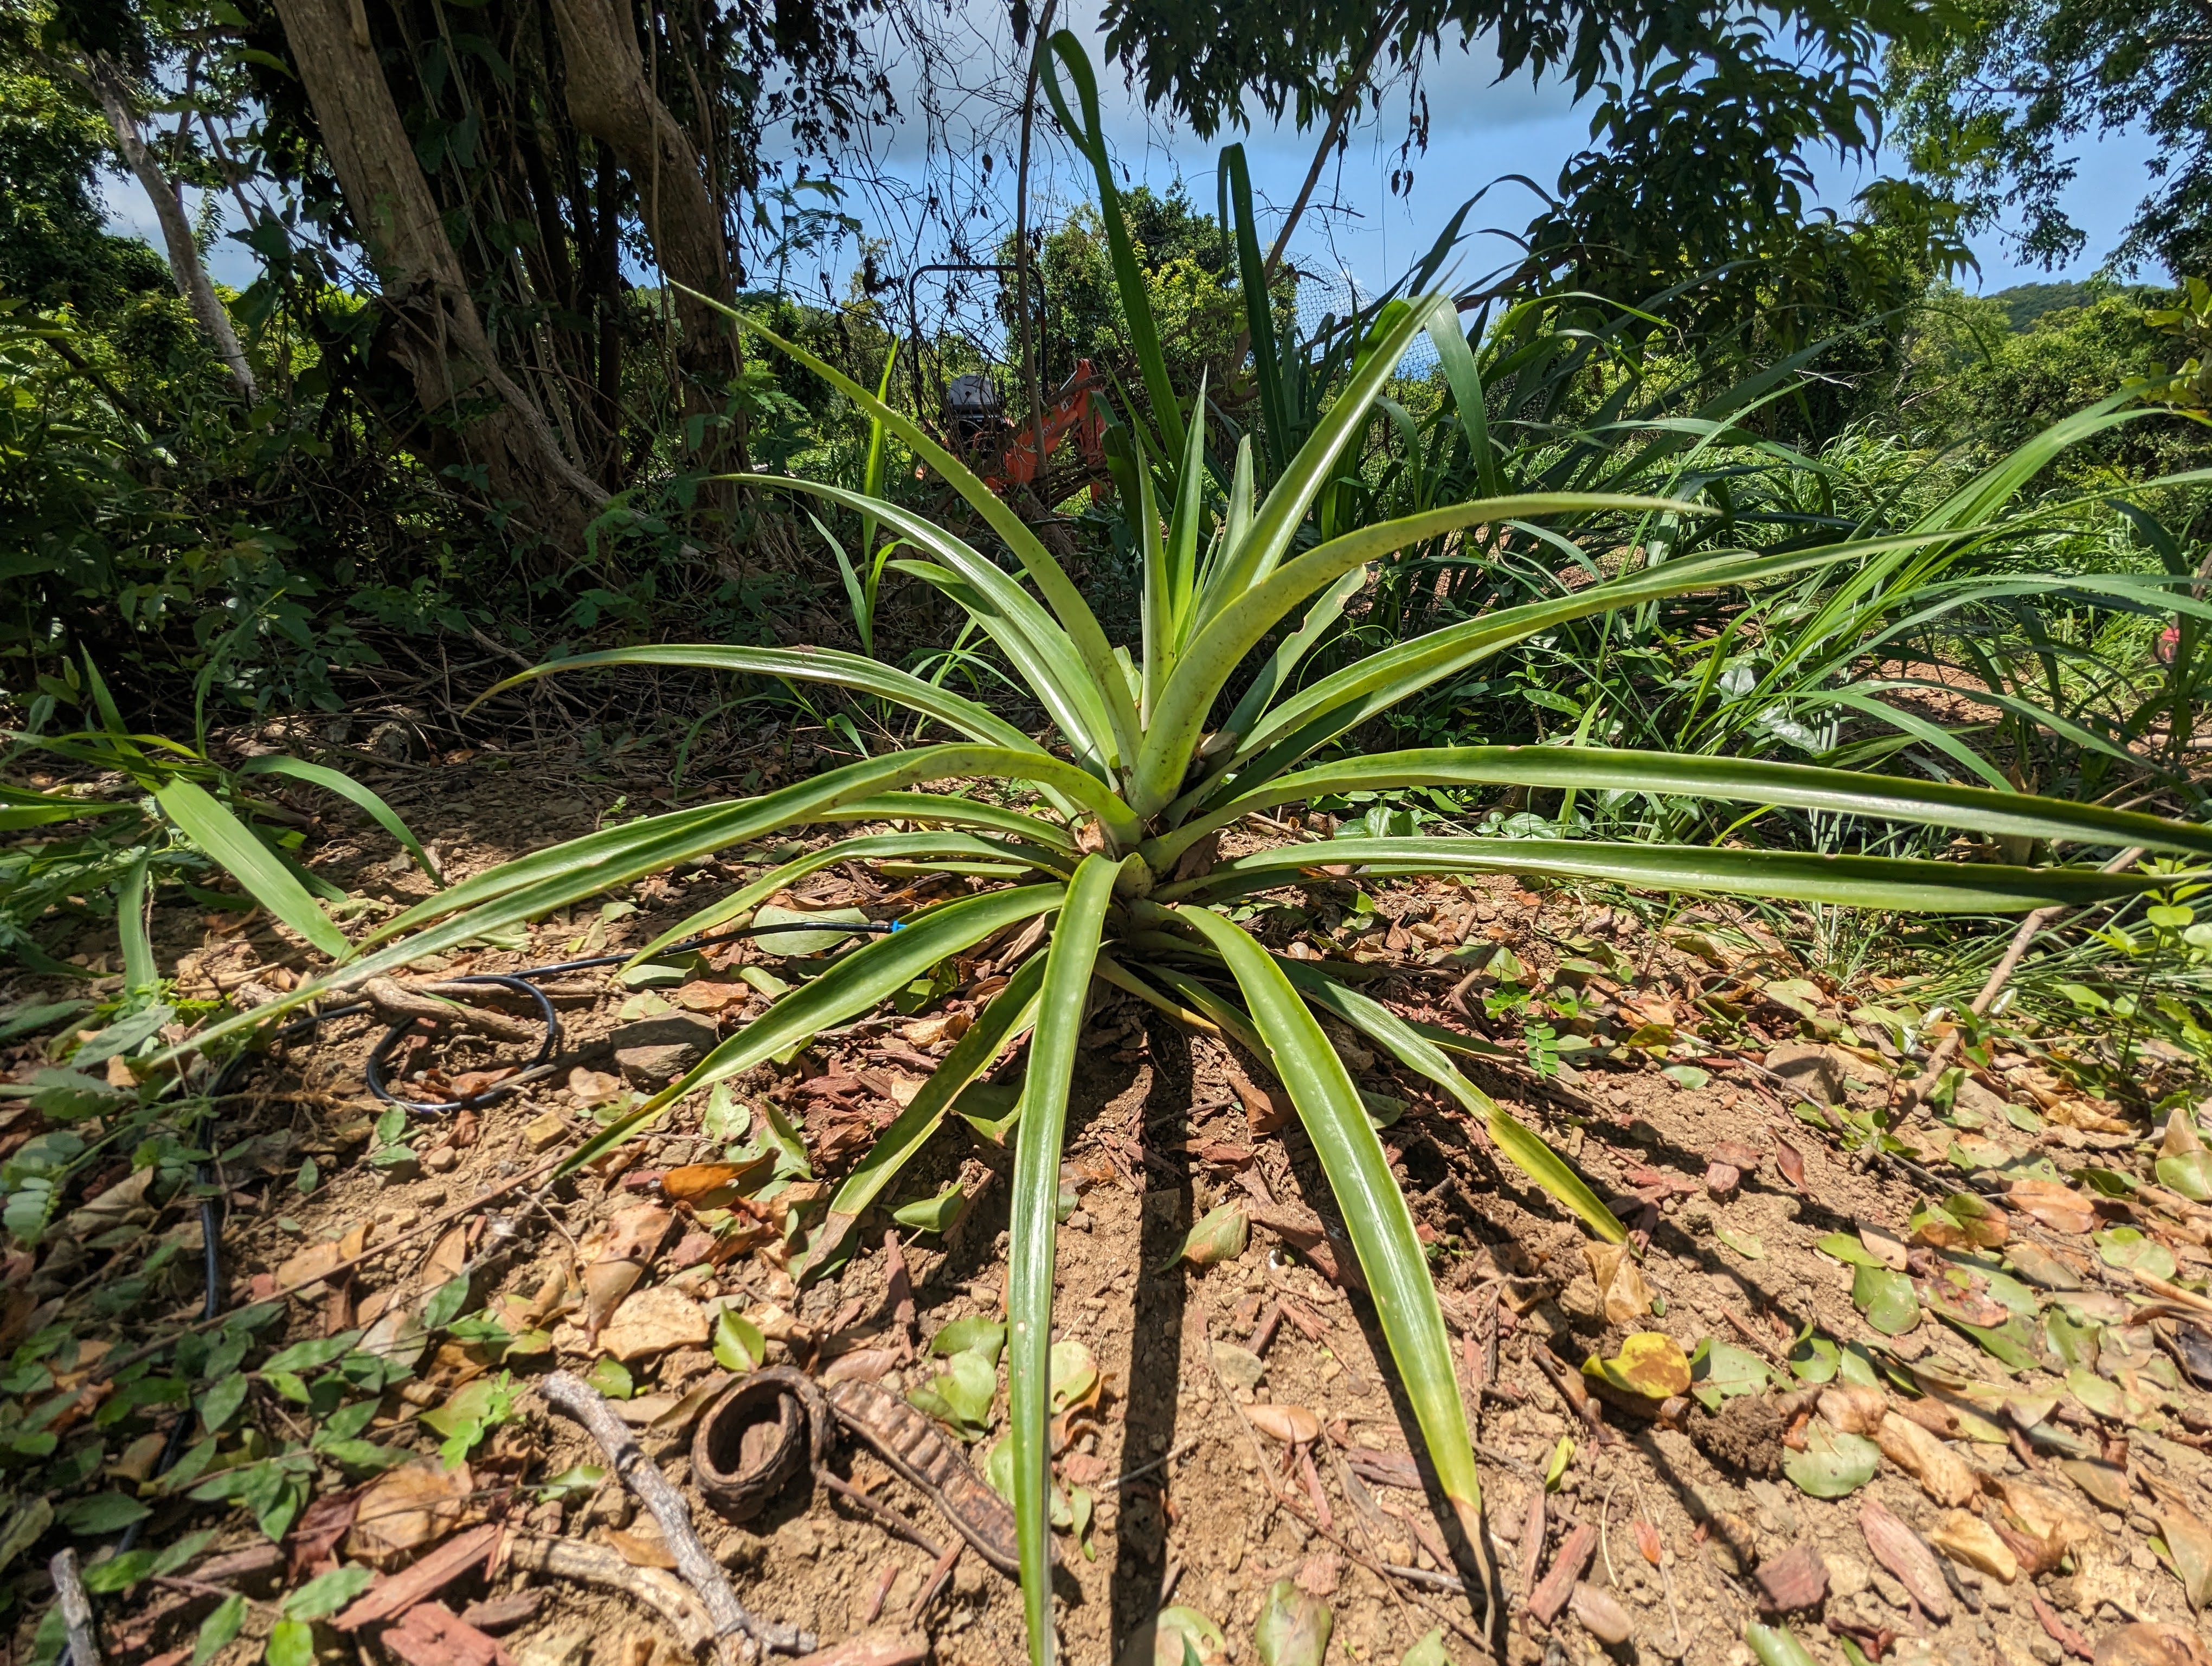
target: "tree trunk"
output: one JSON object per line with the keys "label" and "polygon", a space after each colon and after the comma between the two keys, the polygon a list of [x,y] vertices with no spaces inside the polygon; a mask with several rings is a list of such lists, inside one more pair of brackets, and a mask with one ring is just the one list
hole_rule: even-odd
{"label": "tree trunk", "polygon": [[88,58],[88,79],[106,114],[123,156],[151,202],[161,228],[174,283],[243,395],[250,402],[257,398],[254,379],[228,313],[214,292],[183,207],[180,191],[147,148],[123,75],[114,65],[95,57]]}
{"label": "tree trunk", "polygon": [[[707,185],[700,155],[690,136],[659,98],[646,74],[627,0],[550,0],[565,65],[564,83],[568,110],[578,128],[610,148],[630,176],[647,234],[665,277],[727,305],[734,295],[721,216]],[[734,327],[712,307],[680,292],[674,297],[682,339],[679,348],[686,413],[718,416],[724,406],[720,390],[743,366]],[[708,466],[732,447],[710,429],[701,448]]]}
{"label": "tree trunk", "polygon": [[571,555],[582,553],[584,527],[607,495],[564,454],[546,419],[498,362],[386,82],[357,0],[276,0],[276,9],[342,192],[378,274],[389,318],[381,333],[383,349],[405,371],[437,436],[430,447],[436,461],[482,471],[482,486],[501,507]]}

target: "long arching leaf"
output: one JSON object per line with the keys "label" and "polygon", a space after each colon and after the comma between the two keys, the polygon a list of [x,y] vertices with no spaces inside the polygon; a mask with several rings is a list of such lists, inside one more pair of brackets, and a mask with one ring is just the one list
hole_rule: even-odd
{"label": "long arching leaf", "polygon": [[1256,853],[1220,864],[1204,878],[1164,885],[1153,893],[1159,901],[1200,896],[1210,900],[1282,884],[1288,873],[1346,864],[1378,875],[1496,872],[1608,881],[1652,890],[1729,893],[1903,911],[1972,914],[2009,913],[2057,903],[2073,906],[2135,897],[2172,884],[2172,878],[2106,874],[2093,869],[2021,866],[1690,846],[1613,844],[1592,842],[1472,838],[1408,839],[1352,838]]}
{"label": "long arching leaf", "polygon": [[1486,1553],[1479,1483],[1461,1394],[1441,1311],[1413,1220],[1353,1083],[1317,1022],[1276,963],[1250,935],[1225,919],[1202,909],[1184,909],[1174,915],[1221,954],[1236,979],[1325,1172],[1443,1490],[1478,1558]]}
{"label": "long arching leaf", "polygon": [[1039,994],[1039,1016],[1024,1077],[1010,1207],[1007,1292],[1009,1385],[1014,1508],[1024,1612],[1033,1666],[1049,1666],[1054,1652],[1049,1525],[1049,1361],[1059,1176],[1068,1091],[1103,922],[1119,866],[1111,858],[1092,854],[1078,867],[1054,932]]}
{"label": "long arching leaf", "polygon": [[1498,786],[1591,791],[1620,790],[1778,806],[1838,815],[1972,828],[1986,833],[2181,852],[2212,859],[2212,827],[2023,793],[1800,764],[1595,747],[1510,745],[1422,749],[1349,758],[1281,776],[1139,848],[1156,870],[1166,867],[1194,841],[1251,812],[1350,791],[1384,791],[1405,787]]}
{"label": "long arching leaf", "polygon": [[1381,1003],[1340,984],[1314,965],[1277,957],[1275,963],[1309,1004],[1324,1008],[1382,1046],[1402,1064],[1442,1087],[1482,1121],[1490,1137],[1532,1181],[1607,1242],[1625,1243],[1628,1231],[1586,1182],[1538,1136],[1466,1078],[1437,1044]]}

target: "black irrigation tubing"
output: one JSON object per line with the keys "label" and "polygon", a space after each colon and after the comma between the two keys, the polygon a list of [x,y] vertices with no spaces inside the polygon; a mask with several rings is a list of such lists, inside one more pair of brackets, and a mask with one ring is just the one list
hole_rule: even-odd
{"label": "black irrigation tubing", "polygon": [[[507,973],[471,975],[453,982],[495,985],[528,994],[536,1000],[545,1034],[523,1074],[544,1067],[559,1043],[560,1025],[550,997],[533,980],[570,972],[623,964],[635,956],[612,953],[543,964]],[[499,1083],[480,1093],[450,1101],[414,1102],[398,1097],[383,1080],[382,1067],[389,1050],[414,1027],[413,1018],[391,1025],[371,1051],[365,1071],[366,1084],[373,1096],[414,1114],[435,1114],[485,1105],[520,1083]],[[855,935],[895,933],[903,928],[902,921],[830,921],[815,927],[800,921],[740,928],[684,940],[661,952],[672,955],[755,938],[837,928]],[[198,1167],[204,1277],[203,1322],[214,1319],[220,1311],[221,1267],[216,1200],[210,1164],[204,1159]],[[243,1051],[223,1064],[209,1086],[204,1110],[194,1120],[190,1137],[199,1138],[216,1102],[233,1094],[247,1068],[267,1055]],[[368,1001],[356,1001],[302,1017],[280,1026],[271,1039],[281,1040],[315,1031],[323,1022],[372,1010]],[[182,1456],[195,1422],[188,1406],[175,1421],[151,1474],[165,1474]],[[127,1525],[114,1547],[118,1556],[134,1547],[147,1517]],[[65,1645],[56,1666],[72,1666],[70,1651]]]}

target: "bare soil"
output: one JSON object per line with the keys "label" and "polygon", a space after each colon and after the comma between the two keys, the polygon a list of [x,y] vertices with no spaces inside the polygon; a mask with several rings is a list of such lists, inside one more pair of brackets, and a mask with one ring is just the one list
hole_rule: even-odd
{"label": "bare soil", "polygon": [[[1873,1225],[1905,1240],[1921,1189],[1846,1157],[1751,1060],[1798,1036],[1796,1014],[1757,1006],[1726,1045],[1692,1045],[1698,996],[1724,980],[1632,914],[1499,880],[1381,890],[1361,986],[1410,1016],[1468,1031],[1467,945],[1504,944],[1540,971],[1598,942],[1640,970],[1601,984],[1612,1001],[1670,1004],[1680,1043],[1540,1079],[1518,1067],[1469,1071],[1648,1234],[1649,1314],[1609,1320],[1582,1229],[1425,1083],[1375,1061],[1362,1081],[1407,1104],[1383,1137],[1425,1235],[1455,1335],[1516,1661],[1562,1662],[1609,1651],[1572,1617],[1536,1624],[1526,1595],[1576,1524],[1600,1529],[1586,1581],[1614,1595],[1632,1622],[1616,1660],[1746,1661],[1761,1566],[1797,1544],[1821,1552],[1828,1595],[1792,1622],[1816,1660],[1842,1662],[1838,1627],[1887,1660],[2056,1666],[2063,1652],[2035,1602],[2094,1642],[2136,1620],[2196,1626],[2182,1584],[2160,1559],[2160,1488],[2212,1515],[2203,1438],[2212,1406],[2185,1377],[2131,1420],[2085,1420],[2100,1457],[2118,1456],[2128,1509],[2086,1503],[2099,1535],[2063,1568],[2009,1581],[1947,1560],[1952,1615],[1938,1625],[1869,1552],[1859,1511],[1872,1497],[1929,1537],[1950,1512],[1893,1462],[1850,1498],[1817,1500],[1782,1477],[1808,1411],[1782,1363],[1805,1327],[2002,1386],[2058,1380],[2056,1371],[2011,1373],[1932,1314],[1900,1337],[1875,1333],[1851,1302],[1854,1272],[1814,1245]],[[1059,1235],[1057,1336],[1089,1346],[1105,1388],[1060,1457],[1060,1481],[1096,1500],[1087,1540],[1060,1535],[1058,1626],[1068,1660],[1108,1663],[1170,1597],[1218,1621],[1241,1662],[1269,1586],[1285,1578],[1334,1610],[1333,1659],[1391,1662],[1439,1626],[1450,1659],[1480,1660],[1483,1615],[1451,1575],[1441,1502],[1348,1253],[1304,1253],[1263,1225],[1236,1259],[1198,1271],[1176,1260],[1190,1225],[1224,1201],[1335,1219],[1309,1145],[1248,1103],[1261,1067],[1111,995],[1092,1012],[1070,1110],[1066,1171],[1081,1195]],[[284,1044],[222,1114],[228,1203],[220,1242],[226,1308],[276,1288],[303,1253],[367,1227],[370,1249],[522,1174],[594,1126],[568,1073],[614,1071],[608,1040],[639,994],[582,973],[561,981],[562,1043],[552,1072],[481,1111],[421,1118],[418,1164],[373,1165],[363,1063],[382,1021],[363,1015]],[[928,1197],[957,1177],[976,1202],[946,1237],[900,1231],[915,1322],[901,1324],[879,1216],[842,1272],[800,1288],[780,1234],[720,1266],[665,1250],[646,1273],[700,1308],[769,1316],[769,1359],[833,1374],[839,1359],[902,1393],[935,1374],[927,1340],[955,1318],[1003,1315],[1006,1150],[952,1121],[898,1185],[895,1203]],[[691,1502],[700,1534],[754,1611],[836,1641],[872,1628],[918,1637],[946,1665],[1025,1659],[1018,1590],[969,1552],[936,1584],[934,1558],[828,1487],[799,1480],[750,1523],[722,1522],[690,1487],[683,1418],[639,1432]],[[609,1164],[532,1201],[511,1191],[445,1231],[409,1237],[313,1299],[292,1297],[268,1344],[343,1333],[468,1269],[483,1301],[574,1286],[596,1232],[675,1168],[720,1157],[693,1102]],[[375,780],[456,877],[591,827],[620,797],[651,792],[654,765],[621,776],[483,756]],[[815,1153],[817,1178],[786,1197],[804,1207],[854,1160],[933,1050],[905,1026],[962,1007],[960,990],[925,1013],[864,1021],[738,1083],[744,1100],[786,1108]],[[543,1485],[597,1450],[529,1392],[472,1454],[465,1517],[654,1556],[642,1517],[614,1484],[549,1503]],[[1577,1408],[1540,1360],[1610,1356],[1632,1329],[1746,1347],[1777,1368],[1771,1395],[1648,1417]],[[618,1594],[499,1566],[444,1592],[453,1610],[535,1590],[538,1606],[498,1641],[520,1666],[641,1666],[690,1652],[647,1608]],[[451,977],[637,945],[757,868],[758,851],[623,891],[636,911],[607,921],[595,905],[540,925],[526,946],[470,952],[430,970]],[[307,962],[266,927],[176,908],[157,918],[157,945],[185,988],[236,996],[288,986]],[[99,1601],[110,1659],[173,1666],[226,1589],[186,1572]],[[482,1353],[447,1344],[386,1399],[373,1439],[433,1453],[440,1438],[415,1420],[487,1367]],[[403,906],[428,889],[373,830],[333,828],[313,865],[356,895]],[[288,1566],[237,1577],[253,1606],[221,1666],[258,1657],[285,1592],[335,1559],[294,1529]],[[213,1528],[205,1559],[264,1542],[247,1511],[154,1495],[146,1545]],[[634,1404],[660,1411],[726,1372],[696,1341],[634,1358]],[[189,1255],[156,1280],[140,1311],[85,1329],[124,1350],[198,1311]],[[2143,1134],[2089,1135],[2054,1121],[2039,1133],[1996,1128],[2020,1159],[2127,1165]],[[921,1494],[848,1444],[833,1467],[926,1540],[958,1542]],[[64,1235],[10,1265],[10,1283],[40,1304],[100,1276],[100,1256]],[[1951,1445],[1978,1478],[2081,1487],[2020,1436]],[[550,1314],[550,1351],[508,1361],[517,1381],[599,1358],[571,1311]],[[1881,991],[1826,991],[1820,1001],[1873,1080],[1908,1065],[1841,1016]],[[414,1056],[426,1094],[514,1050],[465,1039]],[[1323,1433],[1295,1453],[1252,1424],[1259,1404],[1310,1410]],[[896,907],[895,884],[831,874],[802,900]],[[307,1413],[260,1389],[247,1414],[276,1440],[302,1436]],[[1732,1195],[1707,1194],[1711,1155],[1730,1140],[1759,1154]],[[46,1582],[25,1558],[14,1656],[27,1659]],[[2079,1237],[2055,1241],[2098,1296],[2124,1287]],[[2208,1270],[2202,1233],[2165,1225],[2184,1281]],[[361,1483],[325,1460],[312,1478],[318,1499],[358,1498]],[[1534,1541],[1525,1529],[1565,1438],[1574,1442]],[[322,1626],[325,1659],[391,1649]],[[173,1206],[143,1227],[192,1238],[189,1213]],[[1709,1079],[1686,1087],[1660,1067],[1695,1057]],[[1346,947],[1320,925],[1298,934],[1340,960]],[[862,1091],[811,1096],[805,1086],[844,1075]],[[25,1079],[41,1061],[19,1047],[9,1073]]]}

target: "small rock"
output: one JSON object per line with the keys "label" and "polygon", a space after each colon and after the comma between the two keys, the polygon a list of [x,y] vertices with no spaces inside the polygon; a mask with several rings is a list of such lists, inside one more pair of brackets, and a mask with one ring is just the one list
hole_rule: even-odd
{"label": "small rock", "polygon": [[1762,1563],[1755,1572],[1763,1610],[1779,1614],[1817,1607],[1826,1598],[1830,1575],[1819,1550],[1809,1542],[1800,1542],[1790,1549]]}
{"label": "small rock", "polygon": [[1705,1177],[1705,1185],[1708,1195],[1715,1202],[1727,1202],[1735,1195],[1741,1185],[1741,1175],[1740,1169],[1728,1164],[1716,1161],[1710,1164]]}
{"label": "small rock", "polygon": [[513,1652],[516,1666],[586,1666],[592,1653],[592,1634],[589,1628],[579,1626],[562,1628],[542,1633],[515,1644]]}
{"label": "small rock", "polygon": [[1766,1070],[1788,1080],[1811,1102],[1823,1107],[1843,1103],[1845,1097],[1844,1071],[1840,1060],[1850,1057],[1826,1046],[1802,1043],[1785,1043],[1771,1049],[1765,1061]]}
{"label": "small rock", "polygon": [[1865,1563],[1854,1557],[1839,1554],[1824,1558],[1828,1571],[1831,1593],[1836,1597],[1847,1600],[1856,1596],[1869,1587],[1872,1572]]}
{"label": "small rock", "polygon": [[709,1049],[715,1044],[720,1031],[709,1018],[687,1012],[672,1012],[620,1025],[608,1036],[608,1043],[617,1051],[632,1048],[672,1045],[693,1045]]}
{"label": "small rock", "polygon": [[444,1173],[451,1171],[459,1163],[459,1153],[451,1146],[442,1146],[431,1150],[423,1158],[423,1166],[432,1173]]}
{"label": "small rock", "polygon": [[1212,1351],[1214,1365],[1224,1382],[1233,1388],[1255,1389],[1265,1376],[1266,1362],[1259,1354],[1232,1343],[1214,1343]]}
{"label": "small rock", "polygon": [[2008,1584],[2018,1577],[2019,1566],[2015,1555],[1984,1520],[1961,1509],[1948,1511],[1929,1534],[1929,1540],[1935,1548],[1954,1560]]}
{"label": "small rock", "polygon": [[639,1086],[653,1086],[674,1079],[697,1064],[708,1050],[687,1042],[618,1049],[614,1058],[625,1079]]}
{"label": "small rock", "polygon": [[1609,1648],[1625,1643],[1633,1632],[1633,1622],[1626,1609],[1611,1593],[1585,1582],[1577,1581],[1569,1600],[1570,1610],[1587,1631]]}
{"label": "small rock", "polygon": [[1086,1211],[1078,1208],[1069,1215],[1066,1224],[1070,1230],[1088,1232],[1092,1226],[1092,1219]]}
{"label": "small rock", "polygon": [[543,1152],[570,1137],[568,1125],[557,1113],[548,1112],[533,1120],[524,1130],[524,1140],[532,1152]]}

